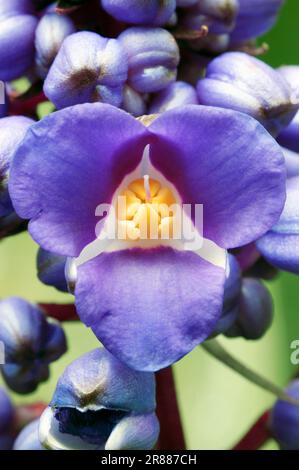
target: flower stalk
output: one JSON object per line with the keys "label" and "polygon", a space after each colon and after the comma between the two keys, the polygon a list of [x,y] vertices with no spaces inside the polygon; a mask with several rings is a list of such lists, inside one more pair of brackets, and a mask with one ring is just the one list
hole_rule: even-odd
{"label": "flower stalk", "polygon": [[291,397],[282,389],[278,386],[251,369],[231,355],[215,338],[202,344],[202,346],[207,352],[227,366],[245,378],[252,383],[258,386],[264,390],[271,393],[281,400],[288,402],[295,405],[299,406],[299,401]]}

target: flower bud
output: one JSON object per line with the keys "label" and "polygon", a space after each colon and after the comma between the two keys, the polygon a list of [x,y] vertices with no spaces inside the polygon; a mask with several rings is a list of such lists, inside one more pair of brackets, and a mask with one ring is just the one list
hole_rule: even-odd
{"label": "flower bud", "polygon": [[224,295],[222,311],[221,317],[218,321],[214,331],[213,336],[220,334],[226,331],[234,322],[238,313],[242,279],[241,275],[241,271],[239,265],[235,256],[229,254],[228,257],[227,267],[226,278],[224,289]]}
{"label": "flower bud", "polygon": [[102,0],[102,6],[105,11],[117,20],[132,24],[161,25],[166,24],[174,12],[176,7],[176,0],[147,0],[146,2],[138,0]]}
{"label": "flower bud", "polygon": [[65,273],[66,257],[52,253],[46,250],[40,248],[38,252],[37,259],[37,266],[38,276],[39,280],[43,283],[54,287],[63,292],[68,292],[67,282],[65,277]]}
{"label": "flower bud", "polygon": [[0,16],[3,17],[8,17],[17,15],[33,13],[34,11],[33,7],[32,0],[2,0],[0,3]]}
{"label": "flower bud", "polygon": [[[270,414],[269,425],[273,436],[278,442],[282,450],[299,450],[299,407],[283,400],[278,400],[275,404]],[[297,378],[287,387],[286,392],[289,396],[298,400],[299,400],[299,380]]]}
{"label": "flower bud", "polygon": [[35,41],[36,55],[35,59],[38,71],[41,78],[45,78],[60,48],[64,39],[71,34],[75,32],[75,25],[69,17],[65,15],[59,15],[55,13],[47,13],[40,20],[35,33]]}
{"label": "flower bud", "polygon": [[44,87],[44,91],[46,95],[54,104],[58,109],[77,104],[89,102],[102,102],[111,104],[117,106],[121,106],[123,87],[127,77],[128,66],[126,56],[119,41],[115,39],[107,39],[95,33],[83,31],[73,34],[67,37],[64,41],[50,69],[45,81]]}
{"label": "flower bud", "polygon": [[238,0],[239,5],[239,9],[234,29],[231,35],[231,41],[233,44],[243,42],[257,37],[270,30],[275,23],[280,9],[284,2],[284,0]]}
{"label": "flower bud", "polygon": [[19,77],[24,73],[33,65],[34,53],[34,35],[38,20],[32,13],[32,5],[30,1],[24,0],[6,0],[0,4],[0,80],[8,81]]}
{"label": "flower bud", "polygon": [[26,117],[20,116],[12,116],[0,119],[0,187],[0,219],[13,213],[14,212],[8,190],[8,177],[10,168],[14,154],[18,146],[21,142],[27,131],[34,121]]}
{"label": "flower bud", "polygon": [[197,94],[193,86],[185,82],[181,81],[178,81],[171,84],[166,88],[155,95],[150,105],[149,110],[149,114],[161,113],[180,106],[191,104],[198,104]]}
{"label": "flower bud", "polygon": [[13,450],[46,450],[41,444],[39,440],[38,432],[39,426],[39,419],[36,419],[24,427],[16,439],[13,446]]}
{"label": "flower bud", "polygon": [[258,120],[274,137],[292,120],[298,109],[298,99],[282,75],[261,61],[244,53],[234,52],[228,52],[210,62],[207,68],[206,77],[198,82],[197,91],[200,104],[231,109],[248,114]]}
{"label": "flower bud", "polygon": [[137,27],[131,27],[121,33],[118,39],[122,44],[128,58],[129,68],[128,84],[136,91],[141,93],[156,92],[165,88],[171,83],[175,81],[177,73],[177,68],[179,61],[179,50],[176,42],[173,36],[167,31],[161,28]]}
{"label": "flower bud", "polygon": [[209,33],[216,34],[222,34],[230,32],[233,29],[238,11],[238,0],[202,0],[198,2],[191,8],[187,10],[182,19],[182,25],[186,28],[192,30],[200,30],[201,27],[205,25],[209,28]]}
{"label": "flower bud", "polygon": [[269,262],[280,269],[299,274],[299,207],[298,203],[299,199],[299,176],[296,176],[287,180],[287,195],[284,208],[279,220],[262,238],[257,241],[257,248],[266,259]]}
{"label": "flower bud", "polygon": [[45,447],[55,450],[72,449],[101,450],[149,449],[153,447],[158,437],[159,427],[155,412],[155,387],[154,374],[134,371],[130,369],[111,355],[108,351],[103,348],[91,351],[76,360],[68,366],[59,380],[52,401],[40,418],[39,436],[40,440]]}
{"label": "flower bud", "polygon": [[142,116],[142,115],[146,114],[147,110],[146,102],[144,96],[134,90],[129,86],[125,85],[123,92],[123,97],[122,108],[129,113],[136,117]]}
{"label": "flower bud", "polygon": [[15,415],[14,409],[10,399],[4,389],[0,387],[0,450],[10,450],[12,446],[13,442],[13,427]]}
{"label": "flower bud", "polygon": [[244,278],[242,282],[241,296],[239,302],[239,310],[235,322],[225,333],[225,335],[230,337],[241,336],[247,339],[258,339],[262,337],[271,325],[273,316],[273,304],[271,296],[269,292],[262,282],[254,278]]}
{"label": "flower bud", "polygon": [[49,364],[57,359],[66,352],[66,339],[63,331],[59,324],[53,321],[48,321],[41,310],[36,306],[20,298],[15,297],[11,297],[0,301],[0,341],[3,342],[5,350],[5,363],[1,369],[3,377],[9,387],[18,393],[29,393],[35,390],[40,382],[47,380],[49,376]]}

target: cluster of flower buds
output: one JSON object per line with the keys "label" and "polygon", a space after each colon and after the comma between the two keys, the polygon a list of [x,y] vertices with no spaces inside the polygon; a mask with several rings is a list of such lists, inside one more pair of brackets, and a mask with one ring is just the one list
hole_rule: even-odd
{"label": "cluster of flower buds", "polygon": [[[255,56],[260,49],[256,40],[273,26],[284,0],[62,0],[0,0],[0,81],[5,81],[0,111],[0,238],[27,229],[39,246],[36,271],[40,282],[74,295],[77,316],[104,346],[73,360],[59,379],[51,402],[39,417],[23,428],[17,438],[12,428],[16,413],[5,391],[0,388],[0,448],[117,450],[154,448],[159,437],[159,423],[156,415],[155,372],[172,365],[204,341],[220,335],[257,340],[270,328],[274,314],[272,298],[264,282],[280,269],[299,274],[299,65],[274,69]],[[49,319],[43,307],[12,296],[0,301],[0,340],[6,356],[0,370],[7,387],[20,394],[30,393],[49,377],[49,365],[67,352],[66,336],[59,322]],[[298,416],[288,403],[277,402],[271,414],[271,429],[283,448],[298,448]],[[46,102],[52,106],[43,118],[38,104]],[[297,381],[286,392],[299,399]],[[28,86],[23,94],[19,90],[26,82]]]}

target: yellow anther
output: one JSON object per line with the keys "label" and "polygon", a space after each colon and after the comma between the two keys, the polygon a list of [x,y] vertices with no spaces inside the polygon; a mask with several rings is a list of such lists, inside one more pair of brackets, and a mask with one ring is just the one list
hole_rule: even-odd
{"label": "yellow anther", "polygon": [[[147,200],[146,193],[144,185],[144,180],[145,179],[141,178],[134,181],[129,185],[129,189],[134,192],[136,196],[142,200],[144,203]],[[155,180],[149,178],[150,195],[152,199],[158,192],[161,186],[159,182]]]}
{"label": "yellow anther", "polygon": [[173,237],[174,229],[174,215],[172,207],[176,204],[176,200],[170,188],[161,186],[159,182],[146,175],[143,178],[137,179],[131,182],[125,190],[121,194],[117,201],[117,216],[119,223],[119,234],[120,238],[133,240],[142,239],[156,239],[161,238],[165,239]]}

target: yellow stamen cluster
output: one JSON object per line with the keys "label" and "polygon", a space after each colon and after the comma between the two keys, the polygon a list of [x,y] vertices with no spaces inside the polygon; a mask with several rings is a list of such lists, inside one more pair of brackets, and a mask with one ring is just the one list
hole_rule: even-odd
{"label": "yellow stamen cluster", "polygon": [[157,181],[145,175],[143,178],[137,179],[131,182],[125,190],[121,193],[117,203],[117,210],[118,228],[121,238],[133,240],[146,239],[173,238],[174,218],[173,207],[177,202],[170,188],[163,186]]}

